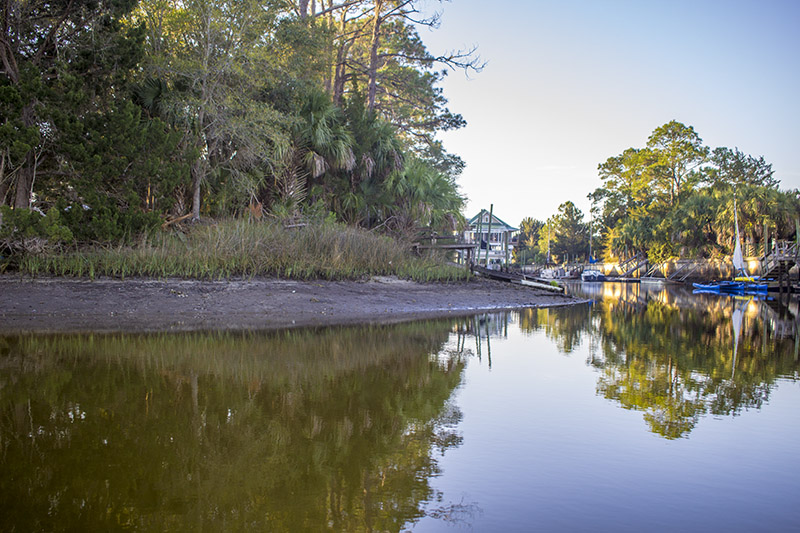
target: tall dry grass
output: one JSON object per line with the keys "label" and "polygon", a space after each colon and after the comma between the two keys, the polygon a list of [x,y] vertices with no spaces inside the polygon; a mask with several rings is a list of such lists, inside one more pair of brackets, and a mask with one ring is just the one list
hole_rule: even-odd
{"label": "tall dry grass", "polygon": [[435,255],[420,257],[413,255],[408,244],[363,230],[326,222],[312,223],[303,227],[286,229],[280,222],[250,222],[239,218],[191,227],[187,232],[167,231],[146,236],[133,246],[95,247],[84,250],[26,256],[20,260],[19,269],[22,274],[85,277],[176,277],[196,279],[223,279],[235,277],[269,276],[296,279],[320,279],[335,280],[358,279],[378,275],[393,275],[418,281],[449,281],[467,279],[470,272],[446,263],[443,258]]}

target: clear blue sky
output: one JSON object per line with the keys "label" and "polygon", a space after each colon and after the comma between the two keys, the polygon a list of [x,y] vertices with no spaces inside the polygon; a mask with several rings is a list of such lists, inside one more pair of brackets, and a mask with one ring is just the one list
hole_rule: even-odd
{"label": "clear blue sky", "polygon": [[694,127],[706,146],[735,148],[771,163],[783,190],[800,187],[800,0],[585,0],[513,1],[457,0],[441,3],[427,0],[426,7],[444,12],[439,30],[419,30],[431,53],[477,45],[486,70],[467,79],[462,72],[452,72],[442,84],[450,109],[465,116],[468,127],[441,135],[447,149],[465,159],[467,167],[459,182],[468,199],[467,217],[493,202],[496,214],[514,225],[527,216],[546,220],[564,201],[571,200],[589,217],[588,194],[602,184],[597,173],[598,164],[630,147],[643,147],[652,130],[673,119]]}

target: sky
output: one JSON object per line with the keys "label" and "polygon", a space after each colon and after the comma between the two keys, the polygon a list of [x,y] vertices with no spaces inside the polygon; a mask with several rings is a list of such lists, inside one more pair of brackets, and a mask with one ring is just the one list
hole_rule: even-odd
{"label": "sky", "polygon": [[442,3],[426,0],[424,6],[442,13],[439,29],[420,28],[420,35],[432,54],[475,46],[486,67],[479,73],[451,72],[441,84],[450,110],[461,114],[467,122],[466,128],[439,134],[447,150],[462,157],[467,165],[458,182],[467,199],[467,218],[493,203],[496,216],[516,226],[525,216],[543,220],[556,213],[560,204],[571,200],[588,218],[590,205],[587,195],[601,185],[597,165],[631,147],[641,149],[654,129],[674,119],[694,128],[706,146],[735,148],[770,162],[783,190],[800,187],[800,0],[519,0],[454,0]]}

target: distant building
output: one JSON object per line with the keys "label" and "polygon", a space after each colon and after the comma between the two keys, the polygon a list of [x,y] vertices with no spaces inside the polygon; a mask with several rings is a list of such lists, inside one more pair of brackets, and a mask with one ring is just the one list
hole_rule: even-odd
{"label": "distant building", "polygon": [[464,242],[469,243],[479,243],[476,264],[487,265],[487,246],[488,248],[488,266],[494,266],[506,265],[512,259],[514,246],[517,240],[519,229],[506,223],[493,214],[491,218],[491,229],[489,221],[490,217],[488,210],[483,209],[468,221],[469,226],[464,233]]}

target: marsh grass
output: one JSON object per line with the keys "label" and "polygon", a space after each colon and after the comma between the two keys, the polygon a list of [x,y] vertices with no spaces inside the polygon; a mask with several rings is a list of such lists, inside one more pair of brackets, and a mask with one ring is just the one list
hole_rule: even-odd
{"label": "marsh grass", "polygon": [[451,281],[467,279],[470,272],[446,263],[443,258],[433,254],[421,257],[413,255],[408,244],[363,230],[325,222],[287,229],[277,222],[252,222],[236,219],[191,227],[186,233],[177,231],[161,232],[146,236],[133,246],[100,246],[74,251],[24,256],[19,263],[19,272],[32,276],[47,275],[74,277],[176,277],[192,279],[226,279],[236,277],[271,276],[290,279],[352,280],[381,275],[392,275],[417,281]]}

